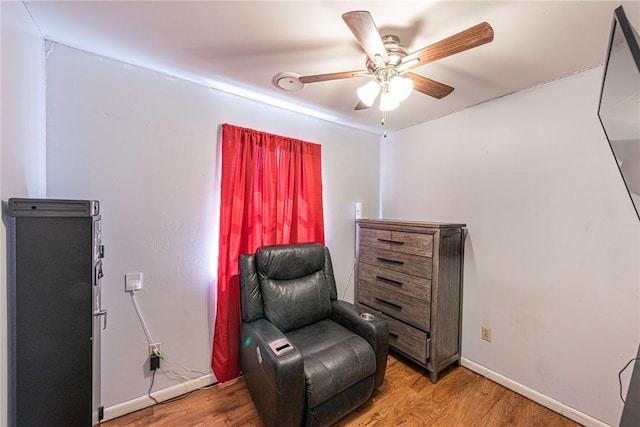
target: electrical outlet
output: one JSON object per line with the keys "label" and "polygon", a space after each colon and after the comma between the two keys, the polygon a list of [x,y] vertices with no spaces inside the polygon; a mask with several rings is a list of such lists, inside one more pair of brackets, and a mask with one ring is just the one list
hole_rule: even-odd
{"label": "electrical outlet", "polygon": [[486,341],[491,342],[491,329],[490,327],[482,326],[481,329],[481,338]]}
{"label": "electrical outlet", "polygon": [[149,355],[155,354],[157,349],[157,353],[161,353],[161,343],[159,342],[156,343],[150,344],[148,348],[149,348]]}

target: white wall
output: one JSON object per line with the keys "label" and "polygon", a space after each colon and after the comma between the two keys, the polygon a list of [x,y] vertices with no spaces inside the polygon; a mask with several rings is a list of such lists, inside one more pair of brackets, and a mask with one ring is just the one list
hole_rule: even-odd
{"label": "white wall", "polygon": [[[210,291],[214,285],[217,239],[214,234],[217,221],[217,188],[215,181],[219,124],[229,123],[322,144],[326,240],[331,250],[340,294],[353,299],[353,284],[346,285],[354,254],[354,205],[357,200],[372,206],[378,206],[379,146],[377,137],[216,91],[197,85],[56,44],[47,59],[47,172],[49,196],[99,199],[102,205],[105,251],[105,274],[103,306],[109,310],[108,327],[104,332],[102,359],[103,405],[110,407],[146,394],[150,383],[146,340],[128,294],[124,292],[123,277],[126,272],[144,271],[146,286],[137,296],[154,340],[160,341],[167,357],[204,372],[209,372],[212,337]],[[162,374],[156,380],[155,391],[176,384]]]}
{"label": "white wall", "polygon": [[[484,104],[390,135],[381,145],[381,198],[384,218],[462,222],[468,225],[464,271],[463,358],[605,423],[617,426],[623,406],[618,393],[618,371],[636,354],[639,333],[640,227],[596,115],[603,68],[599,68]],[[481,325],[492,327],[492,343],[481,341]]]}
{"label": "white wall", "polygon": [[[1,94],[0,185],[0,198],[3,202],[12,197],[43,197],[45,193],[45,77],[44,42],[21,2],[0,2],[1,52],[0,90]],[[7,425],[8,398],[7,393],[7,314],[6,235],[6,218],[3,206],[3,220],[0,226],[0,426]]]}
{"label": "white wall", "polygon": [[44,196],[46,187],[45,146],[45,81],[44,66],[45,56],[43,39],[21,2],[2,2],[1,40],[2,70],[2,179],[1,186],[2,196],[13,197]]}

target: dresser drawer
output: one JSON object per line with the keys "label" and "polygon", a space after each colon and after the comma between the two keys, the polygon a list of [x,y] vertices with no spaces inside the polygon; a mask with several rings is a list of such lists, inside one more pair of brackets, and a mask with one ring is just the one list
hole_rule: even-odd
{"label": "dresser drawer", "polygon": [[418,362],[426,365],[428,358],[428,334],[403,323],[391,317],[387,316],[382,313],[375,313],[387,322],[389,329],[389,342],[390,346],[404,353],[414,359]]}
{"label": "dresser drawer", "polygon": [[430,279],[432,275],[432,258],[397,252],[389,250],[370,248],[372,247],[360,246],[360,256],[359,261],[370,265]]}
{"label": "dresser drawer", "polygon": [[412,298],[417,298],[428,302],[431,298],[431,280],[423,277],[419,277],[360,262],[358,266],[358,277],[366,282],[375,283],[387,288],[391,291],[405,294]]}
{"label": "dresser drawer", "polygon": [[360,228],[360,244],[366,246],[383,249],[389,249],[389,242],[391,238],[391,231],[387,230],[372,229],[366,228]]}
{"label": "dresser drawer", "polygon": [[428,234],[412,233],[407,232],[391,231],[390,244],[389,250],[412,254],[431,257],[433,252],[433,235]]}
{"label": "dresser drawer", "polygon": [[400,293],[382,284],[367,282],[361,278],[358,283],[359,287],[358,302],[373,308],[385,314],[412,324],[421,329],[429,332],[431,306],[427,300]]}
{"label": "dresser drawer", "polygon": [[431,257],[433,252],[433,235],[427,234],[405,232],[375,229],[360,228],[360,241],[361,245],[422,256]]}

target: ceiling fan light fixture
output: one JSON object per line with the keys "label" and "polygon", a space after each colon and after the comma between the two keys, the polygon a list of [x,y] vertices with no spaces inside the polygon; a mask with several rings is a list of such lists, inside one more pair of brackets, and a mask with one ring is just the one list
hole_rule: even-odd
{"label": "ceiling fan light fixture", "polygon": [[409,78],[398,76],[397,75],[392,77],[389,81],[388,88],[389,93],[397,100],[395,101],[401,102],[407,99],[413,90],[413,81]]}
{"label": "ceiling fan light fixture", "polygon": [[361,87],[357,89],[357,93],[358,97],[362,103],[370,107],[374,102],[380,91],[380,86],[378,82],[374,80],[372,80],[367,83]]}
{"label": "ceiling fan light fixture", "polygon": [[379,109],[382,111],[390,111],[395,109],[399,107],[399,102],[392,94],[387,91],[383,91],[380,96],[380,102]]}
{"label": "ceiling fan light fixture", "polygon": [[380,111],[386,112],[395,109],[414,91],[439,99],[449,95],[455,88],[415,73],[410,73],[409,70],[491,42],[494,37],[493,28],[486,22],[481,23],[410,53],[396,35],[381,35],[370,13],[361,9],[342,14],[343,20],[366,55],[365,69],[303,76],[292,73],[280,73],[274,77],[274,84],[281,89],[289,91],[300,90],[310,83],[344,79],[355,77],[368,77],[372,80],[356,90],[359,101],[354,110],[365,110],[378,101]]}

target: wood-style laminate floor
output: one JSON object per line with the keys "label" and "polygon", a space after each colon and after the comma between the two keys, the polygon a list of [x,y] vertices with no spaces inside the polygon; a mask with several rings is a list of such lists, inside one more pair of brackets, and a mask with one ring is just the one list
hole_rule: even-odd
{"label": "wood-style laminate floor", "polygon": [[[426,371],[398,356],[391,354],[388,361],[385,382],[363,406],[338,422],[335,426],[346,427],[403,426],[465,427],[472,426],[534,426],[549,427],[580,426],[574,422],[463,367],[454,367],[443,372],[435,385],[431,383]],[[101,427],[144,426],[164,427],[187,426],[262,426],[243,379],[231,385],[196,391],[187,397],[170,403],[155,405],[128,415],[103,423]]]}

